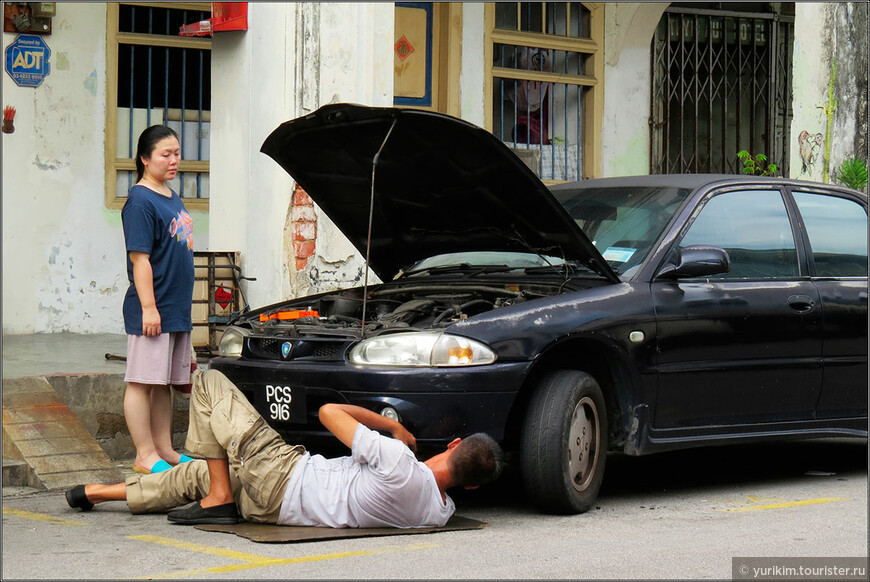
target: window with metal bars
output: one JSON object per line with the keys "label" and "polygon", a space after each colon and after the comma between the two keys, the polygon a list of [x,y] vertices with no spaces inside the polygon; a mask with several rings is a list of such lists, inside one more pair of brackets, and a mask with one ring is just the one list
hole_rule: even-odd
{"label": "window with metal bars", "polygon": [[729,3],[671,4],[664,14],[654,35],[652,48],[651,141],[651,173],[741,173],[742,167],[736,153],[746,149],[751,155],[763,154],[787,176],[791,118],[794,3],[740,3],[743,10],[757,8],[759,12],[737,12],[729,9]]}
{"label": "window with metal bars", "polygon": [[208,19],[211,15],[210,3],[122,3],[107,5],[107,107],[106,200],[109,207],[121,207],[129,189],[136,182],[135,159],[138,137],[145,128],[159,123],[174,129],[179,136],[182,154],[179,172],[170,185],[184,199],[188,209],[206,209],[209,195],[209,151],[211,82],[210,75],[211,39],[180,37],[178,31],[182,25]]}
{"label": "window with metal bars", "polygon": [[578,180],[590,172],[584,170],[585,147],[590,143],[590,101],[587,94],[597,82],[591,56],[598,50],[597,38],[593,38],[593,13],[584,2],[499,2],[489,6],[491,54],[490,96],[491,108],[489,117],[493,134],[514,150],[541,179],[549,181]]}

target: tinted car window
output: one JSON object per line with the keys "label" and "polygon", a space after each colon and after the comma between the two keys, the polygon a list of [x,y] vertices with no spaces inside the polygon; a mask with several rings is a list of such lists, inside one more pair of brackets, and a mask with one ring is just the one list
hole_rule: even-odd
{"label": "tinted car window", "polygon": [[816,274],[820,276],[867,276],[868,271],[867,266],[868,257],[867,248],[867,215],[863,207],[854,201],[835,197],[803,192],[795,192],[794,197],[804,221],[814,257]]}
{"label": "tinted car window", "polygon": [[795,243],[789,220],[781,194],[778,190],[760,190],[732,192],[719,194],[708,201],[681,242],[681,247],[693,245],[714,245],[724,248],[729,254],[731,262],[730,272],[714,276],[717,278],[767,278],[797,276],[799,272]]}
{"label": "tinted car window", "polygon": [[665,186],[659,187],[636,187],[585,188],[577,190],[554,190],[553,194],[564,207],[617,274],[626,275],[629,268],[640,264],[644,259],[673,215],[690,193],[688,189]]}

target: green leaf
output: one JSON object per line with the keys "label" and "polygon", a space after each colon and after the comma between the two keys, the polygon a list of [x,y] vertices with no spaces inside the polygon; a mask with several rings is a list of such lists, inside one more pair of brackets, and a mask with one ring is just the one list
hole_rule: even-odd
{"label": "green leaf", "polygon": [[836,169],[835,174],[838,180],[848,187],[857,190],[862,190],[866,187],[868,180],[868,169],[866,164],[861,158],[851,158],[845,161]]}

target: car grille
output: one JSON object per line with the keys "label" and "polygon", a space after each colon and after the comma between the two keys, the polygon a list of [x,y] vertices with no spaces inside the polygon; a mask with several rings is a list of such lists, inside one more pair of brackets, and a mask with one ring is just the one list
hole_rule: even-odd
{"label": "car grille", "polygon": [[293,346],[286,360],[312,359],[330,361],[341,360],[347,345],[346,341],[274,338],[262,337],[252,337],[247,340],[250,353],[258,358],[285,360],[282,354],[282,345],[288,340]]}

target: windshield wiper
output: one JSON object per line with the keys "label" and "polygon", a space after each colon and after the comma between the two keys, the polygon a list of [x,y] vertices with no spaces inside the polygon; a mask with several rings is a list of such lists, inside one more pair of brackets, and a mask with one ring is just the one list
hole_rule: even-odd
{"label": "windshield wiper", "polygon": [[527,267],[522,270],[527,273],[531,273],[552,272],[558,274],[572,274],[576,270],[580,270],[586,273],[593,273],[597,276],[601,276],[595,270],[579,261],[573,260],[560,264],[536,266],[532,267]]}
{"label": "windshield wiper", "polygon": [[465,273],[469,277],[474,275],[509,271],[518,268],[505,265],[474,266],[468,263],[462,263],[453,265],[441,265],[424,268],[406,272],[401,275],[402,278],[408,277],[420,274],[434,274]]}

